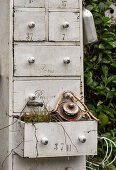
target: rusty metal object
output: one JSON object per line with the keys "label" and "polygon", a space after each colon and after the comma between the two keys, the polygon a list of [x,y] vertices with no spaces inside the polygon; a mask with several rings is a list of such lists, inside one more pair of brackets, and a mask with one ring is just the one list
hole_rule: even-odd
{"label": "rusty metal object", "polygon": [[63,109],[66,114],[66,115],[70,115],[73,116],[77,114],[79,110],[79,108],[75,103],[71,102],[66,102],[68,103],[64,103],[63,108]]}
{"label": "rusty metal object", "polygon": [[41,102],[32,101],[28,101],[27,104],[27,106],[29,106],[32,107],[30,106],[35,107],[43,107],[43,103]]}
{"label": "rusty metal object", "polygon": [[[54,113],[58,113],[62,118],[64,116],[63,112],[65,111],[61,109],[63,109],[62,104],[64,103],[61,103],[62,100],[66,93],[70,93],[73,97],[73,98],[77,99],[73,102],[75,103],[79,102],[84,108],[85,109],[80,108],[80,106],[78,106],[80,110],[81,113],[83,113],[79,116],[81,117],[75,118],[75,120],[80,120],[84,115],[87,115],[89,119],[93,119],[92,118],[96,120],[97,121],[99,121],[99,119],[98,119],[92,114],[88,108],[83,102],[83,101],[78,98],[72,91],[64,91],[61,95],[56,106],[56,108],[51,112]],[[66,114],[65,112],[65,116],[66,118]],[[70,120],[71,122],[71,119],[67,119]],[[79,115],[79,112],[78,113]],[[70,116],[71,118],[71,115]],[[73,119],[72,120],[73,122]],[[82,115],[82,117],[81,116]]]}
{"label": "rusty metal object", "polygon": [[64,102],[60,104],[58,108],[57,112],[61,118],[65,119],[63,120],[72,121],[76,121],[81,119],[82,117],[82,113],[78,106],[74,103],[72,102],[65,102],[67,103]]}

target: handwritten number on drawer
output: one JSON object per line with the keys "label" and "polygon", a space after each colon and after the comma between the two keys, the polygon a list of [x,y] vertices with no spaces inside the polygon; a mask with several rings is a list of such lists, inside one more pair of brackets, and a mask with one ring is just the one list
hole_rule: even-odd
{"label": "handwritten number on drawer", "polygon": [[34,2],[34,0],[29,0],[29,4],[30,3]]}
{"label": "handwritten number on drawer", "polygon": [[33,40],[33,33],[29,33],[28,31],[26,39],[29,40]]}
{"label": "handwritten number on drawer", "polygon": [[71,150],[71,145],[66,145],[66,149],[69,153]]}
{"label": "handwritten number on drawer", "polygon": [[56,142],[55,147],[55,148],[53,149],[58,150],[58,142],[57,144]]}
{"label": "handwritten number on drawer", "polygon": [[62,0],[62,7],[66,7],[67,5],[67,0]]}
{"label": "handwritten number on drawer", "polygon": [[54,151],[55,149],[56,151],[59,150],[63,151],[65,148],[67,152],[71,152],[71,145],[66,145],[63,143],[57,144],[59,143],[55,143]]}
{"label": "handwritten number on drawer", "polygon": [[64,147],[64,143],[61,143],[61,151],[63,151]]}
{"label": "handwritten number on drawer", "polygon": [[65,40],[65,34],[61,34],[63,35],[63,40]]}

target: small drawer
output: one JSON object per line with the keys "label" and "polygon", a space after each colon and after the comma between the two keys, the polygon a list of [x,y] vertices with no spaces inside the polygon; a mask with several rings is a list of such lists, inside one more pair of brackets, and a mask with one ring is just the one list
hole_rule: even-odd
{"label": "small drawer", "polygon": [[[31,97],[34,96],[33,99],[33,101],[40,102],[42,102],[46,107],[48,111],[50,111],[54,109],[62,92],[69,90],[73,92],[80,98],[81,89],[80,84],[81,83],[79,78],[77,79],[70,78],[50,79],[42,79],[36,80],[32,79],[27,80],[27,77],[25,81],[15,81],[14,84],[14,114],[20,115],[20,114],[22,110],[25,112],[32,112],[31,108],[29,107],[25,107],[26,104],[28,100],[33,98]],[[39,109],[42,109],[43,111],[43,107],[39,107]],[[33,108],[35,109],[35,112],[38,107],[37,108]],[[26,108],[25,109],[25,110],[22,109]]]}
{"label": "small drawer", "polygon": [[[78,168],[78,170],[86,170],[86,163],[85,156],[71,157],[69,158],[71,159],[67,159],[67,155],[66,157],[52,157],[52,160],[50,156],[50,158],[34,159],[25,159],[17,154],[13,154],[13,166],[12,170],[68,170],[67,168],[69,167],[70,169],[69,170],[77,170],[77,166]],[[57,169],[56,168],[57,166]]]}
{"label": "small drawer", "polygon": [[40,8],[45,7],[45,0],[14,0],[14,7],[23,7],[21,8],[26,7],[35,7]]}
{"label": "small drawer", "polygon": [[50,12],[49,15],[49,41],[79,41],[80,39],[80,26],[79,22],[80,18],[80,13],[78,12]]}
{"label": "small drawer", "polygon": [[14,50],[14,76],[80,76],[81,74],[81,69],[80,50],[80,46],[43,46],[28,44],[29,45],[16,44]]}
{"label": "small drawer", "polygon": [[15,10],[14,17],[14,40],[17,41],[45,41],[45,11],[44,9],[39,10],[38,8],[38,10],[33,8],[34,9],[23,9],[25,8],[21,9]]}
{"label": "small drawer", "polygon": [[[15,119],[14,130],[14,148],[17,148],[13,150],[22,157],[34,158],[47,157],[57,157],[70,156],[91,155],[96,155],[97,153],[97,122],[95,121],[87,121],[67,122],[63,122],[51,123],[53,122],[47,123],[37,123],[33,125],[30,123],[25,123],[19,120]],[[85,138],[84,142],[79,139]]]}
{"label": "small drawer", "polygon": [[49,8],[60,8],[64,9],[67,8],[79,8],[79,1],[77,0],[49,0]]}

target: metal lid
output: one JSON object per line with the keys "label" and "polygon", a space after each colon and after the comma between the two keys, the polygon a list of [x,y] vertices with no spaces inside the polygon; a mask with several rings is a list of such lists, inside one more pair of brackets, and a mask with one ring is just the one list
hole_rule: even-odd
{"label": "metal lid", "polygon": [[72,102],[64,102],[60,104],[57,111],[58,111],[58,113],[64,120],[71,121],[76,121],[81,119],[82,117],[82,113],[78,106],[74,103]]}
{"label": "metal lid", "polygon": [[71,115],[72,116],[78,114],[79,108],[75,103],[71,102],[66,102],[68,103],[64,103],[63,108],[63,109],[66,114],[67,115]]}

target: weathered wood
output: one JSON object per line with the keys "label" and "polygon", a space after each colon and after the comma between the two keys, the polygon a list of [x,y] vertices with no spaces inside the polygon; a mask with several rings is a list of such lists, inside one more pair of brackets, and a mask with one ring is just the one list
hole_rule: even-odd
{"label": "weathered wood", "polygon": [[10,108],[9,99],[9,78],[9,57],[10,38],[11,32],[9,34],[9,4],[10,4],[9,0],[4,0],[2,1],[0,0],[0,170],[8,170],[9,166],[10,166],[9,159],[9,158],[5,160],[5,165],[3,168],[2,164],[5,158],[8,153],[9,149],[9,145],[11,137],[9,140],[9,133],[10,128],[5,129],[4,127],[8,126],[11,119],[9,117],[9,106]]}
{"label": "weathered wood", "polygon": [[78,168],[78,170],[82,170],[86,170],[86,161],[84,156],[72,157],[67,157],[49,158],[35,159],[31,159],[25,158],[25,159],[21,157],[16,154],[17,155],[13,155],[13,170],[67,170],[69,169],[65,169],[67,168],[73,168],[71,169],[68,170],[72,170],[77,170],[77,166]]}
{"label": "weathered wood", "polygon": [[[58,79],[53,80],[51,79],[42,80],[24,81],[15,81],[14,84],[14,112],[19,114],[20,116],[20,114],[28,100],[29,100],[29,96],[32,94],[35,94],[36,96],[36,97],[35,101],[42,102],[44,103],[48,110],[50,110],[50,111],[54,109],[56,104],[57,103],[60,96],[62,92],[68,90],[72,90],[79,98],[80,96],[80,80],[75,80],[70,79],[66,80],[63,80],[63,77],[61,80],[56,80]],[[26,107],[25,111],[30,112],[31,112],[31,109],[27,108]]]}
{"label": "weathered wood", "polygon": [[[80,69],[81,71],[80,65],[81,67],[80,52],[80,46],[75,47],[71,46],[41,46],[35,45],[35,46],[24,44],[22,45],[16,45],[14,49],[14,75],[17,76],[80,76],[81,74]],[[69,64],[65,64],[64,61],[67,57],[70,59],[70,63]],[[29,61],[32,57],[32,60],[34,57],[35,61],[33,63],[29,63]]]}
{"label": "weathered wood", "polygon": [[[68,8],[73,8],[71,9],[75,8],[79,8],[79,1],[77,0],[47,0],[47,1],[49,8],[60,8],[58,9],[63,8],[61,9],[65,8],[63,9]],[[14,6],[17,7],[22,7],[22,8],[24,7],[29,8],[27,7],[32,7],[41,8],[46,7],[45,2],[45,0],[14,0]]]}
{"label": "weathered wood", "polygon": [[49,8],[79,8],[79,1],[77,0],[48,0],[49,4]]}
{"label": "weathered wood", "polygon": [[42,8],[40,7],[45,7],[45,0],[14,0],[14,6],[17,7],[23,7],[21,8],[26,7],[35,7],[40,8],[38,7]]}
{"label": "weathered wood", "polygon": [[[22,9],[16,9],[14,15],[14,40],[17,41],[44,41],[45,39],[45,9],[37,9],[31,8],[33,9],[27,9],[29,8],[25,9],[24,8]],[[34,28],[30,28],[29,25],[32,21],[35,25]]]}
{"label": "weathered wood", "polygon": [[[37,102],[44,101],[48,108],[46,109],[50,110],[54,108],[61,94],[65,90],[72,90],[79,98],[83,98],[83,39],[82,16],[82,0],[4,0],[0,2],[0,19],[2,24],[0,26],[0,71],[0,97],[1,95],[0,108],[1,112],[0,121],[1,128],[10,125],[2,131],[0,131],[0,168],[2,170],[67,170],[68,167],[74,170],[86,170],[86,163],[85,156],[76,156],[74,155],[96,153],[96,148],[89,150],[87,143],[83,144],[79,143],[78,139],[79,129],[80,129],[81,133],[84,127],[88,138],[87,142],[93,141],[93,136],[95,144],[97,140],[96,131],[87,132],[89,126],[81,126],[78,130],[78,126],[72,126],[76,123],[69,122],[65,127],[65,128],[77,146],[81,145],[79,152],[77,153],[67,135],[66,138],[67,145],[71,145],[71,157],[68,157],[66,150],[70,151],[70,146],[62,146],[65,141],[63,128],[60,125],[51,123],[46,126],[36,126],[40,129],[36,130],[34,126],[20,122],[14,126],[12,123],[14,116],[19,116],[26,103],[29,99],[29,97],[33,92],[35,94]],[[27,54],[34,54],[36,59],[34,64],[41,62],[39,65],[46,64],[47,72],[44,67],[40,74],[39,66],[33,67],[31,64],[30,67],[25,66]],[[38,146],[35,139],[40,138],[44,134],[49,136],[49,143],[44,148],[42,144],[40,144],[40,140],[38,140]],[[65,65],[60,63],[65,55],[71,58],[71,64]],[[40,154],[42,159],[35,159],[37,153],[35,146],[38,148],[41,147]],[[43,158],[46,156],[50,156],[51,153],[53,158]],[[26,112],[30,112],[30,108],[26,107]],[[57,150],[52,150],[55,144]],[[35,129],[37,133],[37,138],[35,136]],[[60,142],[59,146],[54,142]],[[52,151],[56,153],[53,157]],[[85,149],[85,145],[87,145],[87,150]],[[29,157],[24,159],[24,155],[26,158],[29,154]],[[51,68],[50,64],[54,65]],[[19,154],[15,154],[16,151]],[[30,159],[32,156],[34,159]],[[49,152],[45,149],[47,148]],[[59,157],[54,157],[59,155]],[[95,145],[89,148],[94,147]],[[1,166],[3,162],[3,166]]]}
{"label": "weathered wood", "polygon": [[[16,142],[14,148],[22,141],[24,141],[24,145],[22,145],[22,147],[23,148],[19,147],[14,151],[21,156],[22,156],[22,150],[23,152],[23,157],[35,158],[38,157],[51,157],[68,156],[89,155],[96,155],[97,153],[97,122],[95,121],[85,121],[71,122],[43,123],[37,123],[33,125],[30,123],[26,123],[22,122],[19,120],[16,121],[15,128],[16,132],[13,133],[17,134],[18,133],[18,141],[16,138],[16,134],[14,141],[16,140],[19,142]],[[44,137],[48,138],[48,144],[46,145],[42,144],[40,140]],[[83,135],[86,137],[86,141],[87,142],[83,143],[79,141],[79,137]],[[23,133],[19,133],[19,131],[22,132]],[[24,132],[24,136],[22,135]],[[24,129],[22,127],[23,125]]]}
{"label": "weathered wood", "polygon": [[[49,40],[52,41],[79,41],[80,39],[80,21],[79,23],[80,17],[80,13],[78,12],[50,12],[49,15]],[[70,23],[68,28],[63,28],[63,24],[66,22]]]}

